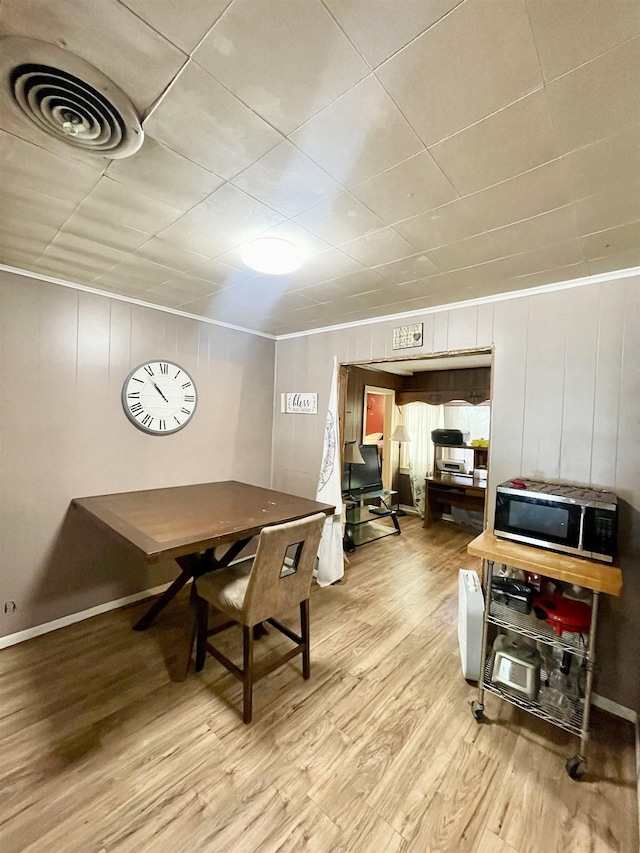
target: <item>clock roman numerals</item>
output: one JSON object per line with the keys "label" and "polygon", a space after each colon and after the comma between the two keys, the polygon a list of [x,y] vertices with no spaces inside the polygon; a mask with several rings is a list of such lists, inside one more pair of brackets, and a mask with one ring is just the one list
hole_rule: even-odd
{"label": "clock roman numerals", "polygon": [[197,392],[195,384],[187,372],[174,363],[155,359],[146,362],[133,369],[125,381],[122,390],[121,398],[124,410],[130,421],[140,429],[150,434],[163,435],[169,434],[185,427],[193,417],[197,404]]}

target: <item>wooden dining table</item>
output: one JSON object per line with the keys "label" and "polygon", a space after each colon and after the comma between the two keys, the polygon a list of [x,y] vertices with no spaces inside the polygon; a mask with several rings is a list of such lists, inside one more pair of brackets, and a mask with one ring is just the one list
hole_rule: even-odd
{"label": "wooden dining table", "polygon": [[[135,549],[146,562],[152,564],[166,558],[173,558],[180,569],[180,574],[135,624],[134,630],[145,630],[188,581],[208,572],[228,566],[264,527],[308,517],[322,511],[327,517],[335,512],[335,507],[309,499],[236,481],[223,481],[88,497],[73,499],[72,504],[127,546]],[[215,550],[226,545],[228,549],[220,555],[216,555]]]}

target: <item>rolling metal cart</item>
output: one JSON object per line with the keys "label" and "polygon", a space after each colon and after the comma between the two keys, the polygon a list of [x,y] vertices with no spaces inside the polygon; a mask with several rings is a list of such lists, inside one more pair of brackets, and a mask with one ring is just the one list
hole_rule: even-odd
{"label": "rolling metal cart", "polygon": [[[484,718],[484,691],[495,694],[506,701],[556,725],[580,738],[579,751],[567,759],[566,770],[571,778],[579,780],[586,761],[586,751],[589,733],[590,708],[595,658],[595,646],[599,598],[600,593],[619,595],[623,586],[620,568],[576,557],[559,554],[497,538],[492,531],[485,531],[468,545],[467,552],[484,560],[484,609],[482,638],[483,658],[478,685],[478,698],[470,703],[474,718],[479,722]],[[562,712],[542,697],[531,698],[506,688],[492,680],[492,654],[487,645],[490,624],[550,646],[556,646],[565,653],[583,658],[586,674],[583,697],[568,698]],[[552,627],[532,614],[521,613],[491,598],[491,582],[495,563],[576,585],[589,590],[591,594],[591,621],[588,636],[566,631],[559,635]],[[542,666],[540,674],[541,684],[547,679],[547,671]]]}

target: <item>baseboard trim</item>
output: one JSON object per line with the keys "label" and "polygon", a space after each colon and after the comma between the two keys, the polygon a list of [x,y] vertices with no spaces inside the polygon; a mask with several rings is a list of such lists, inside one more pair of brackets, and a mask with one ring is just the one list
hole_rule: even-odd
{"label": "baseboard trim", "polygon": [[638,723],[638,715],[636,711],[627,708],[613,701],[594,693],[591,700],[593,705],[613,715],[629,721],[637,727]]}
{"label": "baseboard trim", "polygon": [[90,618],[94,616],[120,608],[124,606],[162,593],[167,587],[167,583],[118,599],[45,623],[0,638],[0,650]]}

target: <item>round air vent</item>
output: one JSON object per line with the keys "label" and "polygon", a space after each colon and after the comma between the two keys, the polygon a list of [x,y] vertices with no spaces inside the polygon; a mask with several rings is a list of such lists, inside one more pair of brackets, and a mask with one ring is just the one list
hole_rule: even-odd
{"label": "round air vent", "polygon": [[4,88],[15,108],[19,108],[21,114],[46,133],[80,150],[112,159],[127,157],[139,149],[143,142],[144,134],[134,109],[124,93],[109,79],[89,63],[53,45],[27,38],[11,37],[1,41],[3,57],[1,64]]}

